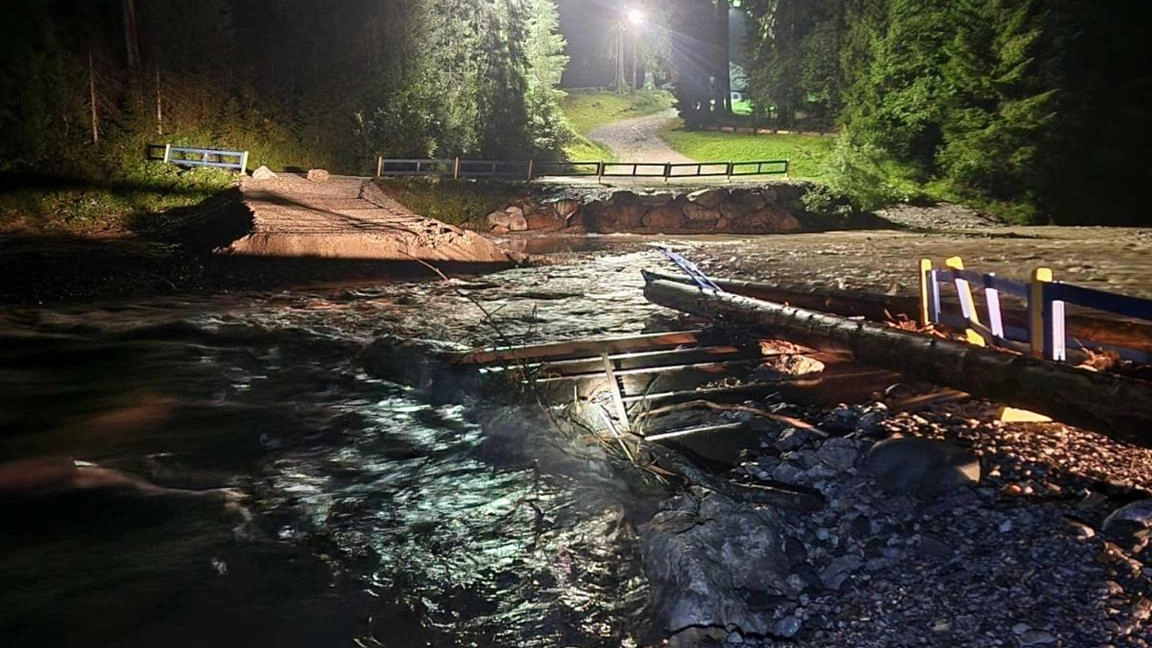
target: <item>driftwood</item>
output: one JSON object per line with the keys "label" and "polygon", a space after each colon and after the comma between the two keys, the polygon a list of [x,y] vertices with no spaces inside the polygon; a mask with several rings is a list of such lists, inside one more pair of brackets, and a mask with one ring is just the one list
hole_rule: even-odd
{"label": "driftwood", "polygon": [[893,369],[936,384],[962,390],[976,396],[1028,409],[1067,423],[1097,430],[1126,441],[1152,447],[1152,383],[1103,373],[1097,373],[1024,356],[917,334],[873,323],[854,320],[731,294],[709,292],[675,282],[657,280],[648,282],[644,294],[653,303],[735,325],[743,325],[821,350],[848,352],[860,363]]}
{"label": "driftwood", "polygon": [[724,495],[734,500],[757,504],[762,504],[803,511],[812,511],[821,509],[825,504],[823,496],[810,489],[785,484],[767,485],[742,484],[705,472],[686,459],[676,451],[658,444],[644,443],[643,448],[655,465],[667,472],[678,475],[690,483]]}
{"label": "driftwood", "polygon": [[[914,320],[918,319],[919,301],[916,297],[882,295],[867,293],[853,293],[820,288],[799,290],[758,282],[722,279],[712,279],[724,291],[761,300],[850,317],[863,317],[875,321],[883,321],[889,317],[903,314]],[[1152,353],[1152,324],[1075,312],[1066,315],[1066,330],[1068,335],[1076,339],[1145,352]],[[1029,316],[1026,310],[1005,306],[1000,309],[1005,325],[1028,329]],[[647,273],[652,279],[691,284],[688,277],[666,275],[659,273]]]}

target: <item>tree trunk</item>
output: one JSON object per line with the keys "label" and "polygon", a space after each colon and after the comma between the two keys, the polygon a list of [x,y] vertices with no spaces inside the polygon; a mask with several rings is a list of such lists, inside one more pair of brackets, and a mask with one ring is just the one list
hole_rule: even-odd
{"label": "tree trunk", "polygon": [[[917,319],[920,304],[917,297],[881,295],[873,293],[851,292],[820,288],[795,289],[766,283],[716,278],[712,278],[715,284],[727,292],[760,300],[792,305],[802,308],[849,317],[862,317],[874,321],[881,322],[902,314],[913,320]],[[1152,354],[1152,324],[1083,313],[1068,313],[1065,318],[1067,335],[1082,342],[1123,348]],[[1029,328],[1030,320],[1028,311],[1001,305],[1001,315],[1006,325],[1024,329]],[[691,280],[683,275],[668,275],[650,272],[646,275],[656,279],[690,284]]]}
{"label": "tree trunk", "polygon": [[715,63],[714,106],[715,113],[719,115],[731,115],[731,86],[729,42],[730,38],[729,9],[729,0],[715,0],[716,14],[717,44],[717,55]]}
{"label": "tree trunk", "polygon": [[99,126],[96,85],[94,63],[94,58],[91,48],[89,48],[88,56],[89,70],[89,80],[91,135],[91,140],[93,144],[99,144]]}
{"label": "tree trunk", "polygon": [[651,302],[732,325],[749,327],[821,350],[848,352],[860,363],[898,370],[907,375],[1040,413],[1070,424],[1091,428],[1125,441],[1152,447],[1152,383],[1073,368],[1028,357],[925,336],[893,328],[724,293],[704,292],[696,287],[658,280],[647,283],[644,294]]}
{"label": "tree trunk", "polygon": [[134,68],[140,62],[140,54],[138,38],[138,33],[134,0],[121,0],[122,15],[124,32],[124,39],[126,50],[126,60],[128,68]]}
{"label": "tree trunk", "polygon": [[160,71],[158,64],[154,67],[155,91],[155,104],[157,127],[157,135],[162,137],[163,133],[163,114],[162,95]]}

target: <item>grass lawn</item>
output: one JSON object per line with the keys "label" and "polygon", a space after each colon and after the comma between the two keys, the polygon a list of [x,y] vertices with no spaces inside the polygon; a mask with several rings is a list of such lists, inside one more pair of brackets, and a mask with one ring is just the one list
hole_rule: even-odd
{"label": "grass lawn", "polygon": [[237,178],[226,171],[203,168],[181,173],[175,166],[143,162],[139,167],[99,180],[60,178],[31,178],[25,187],[19,176],[6,178],[4,183],[12,185],[0,192],[0,231],[11,233],[61,233],[81,235],[114,232],[127,227],[133,220],[143,218],[164,219],[162,212],[171,209],[196,205],[233,184]]}
{"label": "grass lawn", "polygon": [[824,164],[835,143],[835,137],[814,135],[749,135],[715,132],[692,132],[680,130],[670,130],[661,134],[673,149],[693,159],[703,161],[742,161],[786,159],[790,161],[790,177],[818,180],[822,179]]}
{"label": "grass lawn", "polygon": [[671,108],[675,100],[671,94],[665,91],[648,91],[620,95],[610,91],[599,91],[573,90],[561,101],[561,108],[569,123],[580,137],[565,148],[566,157],[571,160],[593,161],[600,160],[610,161],[616,159],[608,149],[587,139],[587,135],[597,127],[613,122],[662,112]]}

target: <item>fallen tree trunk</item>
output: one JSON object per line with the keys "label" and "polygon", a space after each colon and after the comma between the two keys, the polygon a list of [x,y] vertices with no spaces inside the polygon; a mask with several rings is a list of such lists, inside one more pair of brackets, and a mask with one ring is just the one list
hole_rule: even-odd
{"label": "fallen tree trunk", "polygon": [[[712,279],[724,291],[757,299],[850,317],[860,316],[875,321],[884,321],[888,315],[895,316],[902,314],[913,320],[918,319],[919,299],[915,297],[882,295],[870,293],[854,293],[818,288],[803,291],[765,283],[725,279]],[[1073,312],[1066,315],[1066,332],[1075,339],[1148,353],[1152,353],[1152,325],[1144,322]],[[1030,323],[1027,310],[1002,306],[1001,314],[1006,326],[1027,329]],[[692,284],[692,280],[685,276],[675,276],[658,273],[646,273],[649,277],[679,283]]]}
{"label": "fallen tree trunk", "polygon": [[905,374],[982,397],[1039,412],[1066,423],[1094,429],[1129,442],[1152,447],[1152,383],[1104,373],[1097,373],[1023,356],[912,333],[874,323],[864,322],[726,293],[705,292],[696,287],[656,279],[645,286],[645,295],[651,302],[735,326],[745,326],[820,350],[848,352],[857,362],[898,370]]}

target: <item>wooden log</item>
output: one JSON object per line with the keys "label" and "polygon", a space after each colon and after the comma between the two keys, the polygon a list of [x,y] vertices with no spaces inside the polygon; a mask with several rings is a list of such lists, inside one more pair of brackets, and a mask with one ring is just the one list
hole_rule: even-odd
{"label": "wooden log", "polygon": [[645,286],[645,296],[653,303],[738,326],[743,325],[823,350],[848,352],[861,363],[892,369],[936,384],[962,390],[973,395],[1035,411],[1067,423],[1094,429],[1125,441],[1152,447],[1152,383],[1109,374],[1092,372],[1028,357],[925,336],[873,323],[846,319],[841,317],[725,293],[705,292],[695,287],[656,279]]}
{"label": "wooden log", "polygon": [[[882,295],[870,293],[851,293],[821,288],[801,290],[759,282],[724,279],[712,279],[724,291],[757,299],[850,317],[863,317],[875,321],[883,321],[888,313],[893,316],[902,314],[918,321],[919,301],[916,297]],[[1148,353],[1152,353],[1152,324],[1084,313],[1067,313],[1066,318],[1066,333],[1075,339]],[[1002,307],[1002,317],[1005,325],[1026,330],[1029,326],[1029,316],[1027,310]],[[655,280],[667,280],[679,283],[692,283],[687,277],[645,272]]]}

